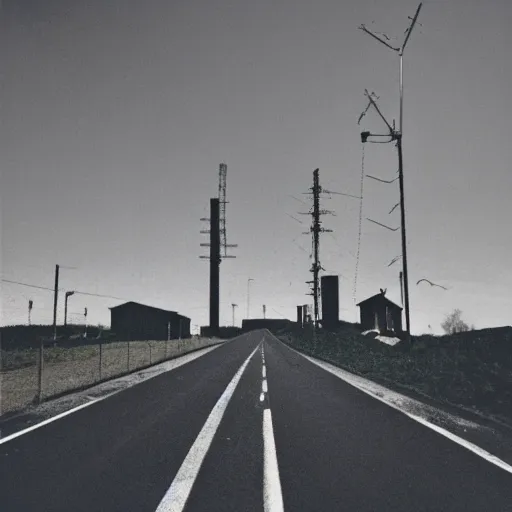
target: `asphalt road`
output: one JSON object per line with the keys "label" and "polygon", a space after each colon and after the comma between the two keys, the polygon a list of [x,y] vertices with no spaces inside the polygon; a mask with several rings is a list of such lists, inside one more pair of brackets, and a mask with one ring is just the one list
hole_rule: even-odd
{"label": "asphalt road", "polygon": [[512,475],[430,429],[356,389],[287,348],[265,331],[255,331],[228,343],[183,366],[153,378],[0,445],[0,511],[5,512],[58,511],[75,512],[236,511],[359,511],[423,511],[512,512]]}

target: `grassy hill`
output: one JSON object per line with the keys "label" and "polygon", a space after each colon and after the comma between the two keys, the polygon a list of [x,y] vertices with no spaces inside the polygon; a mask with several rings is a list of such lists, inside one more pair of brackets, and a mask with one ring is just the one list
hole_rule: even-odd
{"label": "grassy hill", "polygon": [[413,345],[410,349],[403,345],[389,346],[375,339],[374,335],[364,336],[357,324],[344,324],[334,333],[318,330],[316,336],[310,328],[305,329],[293,328],[281,332],[279,338],[294,348],[357,374],[382,383],[391,383],[437,400],[471,409],[512,423],[512,327],[506,327],[476,330],[452,335],[438,336],[425,335],[412,337]]}

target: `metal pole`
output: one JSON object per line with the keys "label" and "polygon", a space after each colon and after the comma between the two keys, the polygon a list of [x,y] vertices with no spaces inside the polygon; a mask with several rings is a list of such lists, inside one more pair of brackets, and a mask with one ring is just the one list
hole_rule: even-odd
{"label": "metal pole", "polygon": [[37,398],[39,404],[42,400],[43,376],[44,353],[44,345],[43,338],[41,337],[39,349],[39,356],[38,379],[38,394]]}
{"label": "metal pole", "polygon": [[67,325],[67,307],[69,295],[66,292],[65,297],[65,304],[64,321],[64,327],[68,326]]}
{"label": "metal pole", "polygon": [[399,112],[400,110],[399,116],[400,117],[399,130],[401,135],[403,132],[403,55],[402,51],[399,55],[399,79],[400,99],[400,103]]}
{"label": "metal pole", "polygon": [[100,338],[99,343],[99,380],[103,379],[102,378],[102,341]]}
{"label": "metal pole", "polygon": [[410,322],[409,299],[408,277],[407,258],[406,230],[405,221],[404,187],[403,170],[403,160],[401,139],[403,138],[401,133],[397,135],[397,143],[399,162],[399,179],[400,191],[401,229],[402,254],[403,270],[405,308],[406,330],[407,341],[410,342]]}
{"label": "metal pole", "polygon": [[54,340],[56,340],[57,334],[57,314],[58,294],[59,272],[59,265],[57,264],[55,268],[55,276],[54,299],[54,303],[53,320]]}
{"label": "metal pole", "polygon": [[251,318],[250,317],[250,282],[251,282],[255,279],[249,278],[248,277],[247,286],[247,319]]}

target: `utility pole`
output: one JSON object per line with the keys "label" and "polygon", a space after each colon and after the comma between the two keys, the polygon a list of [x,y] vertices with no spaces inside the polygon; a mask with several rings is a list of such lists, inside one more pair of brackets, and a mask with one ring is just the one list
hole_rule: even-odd
{"label": "utility pole", "polygon": [[[366,28],[365,25],[361,25],[359,28],[383,44],[390,49],[398,53],[399,57],[399,95],[400,99],[399,112],[399,130],[392,129],[387,122],[390,133],[392,136],[392,140],[396,140],[398,153],[401,218],[401,240],[402,250],[403,278],[405,301],[406,335],[409,343],[411,342],[410,333],[410,311],[407,260],[407,250],[406,235],[405,214],[403,164],[402,142],[403,130],[403,99],[404,95],[403,76],[403,56],[405,48],[417,20],[423,3],[420,3],[414,15],[408,28],[405,32],[405,38],[401,47],[394,47],[377,35]],[[371,104],[373,99],[369,97]],[[379,114],[383,117],[377,107]]]}
{"label": "utility pole", "polygon": [[55,275],[54,296],[54,300],[53,321],[54,341],[56,340],[57,336],[57,313],[58,295],[59,273],[59,265],[57,264],[55,268]]}
{"label": "utility pole", "polygon": [[252,278],[248,278],[247,283],[247,311],[246,316],[248,320],[250,317],[250,283],[255,280]]}
{"label": "utility pole", "polygon": [[30,327],[31,323],[31,313],[33,306],[33,302],[34,301],[30,300],[28,302],[28,324]]}
{"label": "utility pole", "polygon": [[84,338],[87,338],[87,317],[88,311],[86,306],[84,309],[84,317],[85,325]]}
{"label": "utility pole", "polygon": [[305,282],[312,285],[311,292],[307,295],[312,295],[314,302],[314,326],[319,327],[319,302],[320,298],[319,275],[320,271],[324,270],[320,263],[319,256],[319,234],[325,232],[332,232],[332,230],[321,227],[321,215],[333,213],[330,211],[320,209],[320,195],[323,191],[319,181],[319,169],[313,170],[313,186],[309,189],[313,195],[313,209],[306,214],[312,216],[312,224],[309,232],[305,232],[304,234],[312,233],[313,255],[314,260],[310,270],[313,275],[313,280]]}
{"label": "utility pole", "polygon": [[232,326],[235,327],[235,308],[239,305],[232,303]]}
{"label": "utility pole", "polygon": [[263,318],[266,319],[266,305],[263,305]]}
{"label": "utility pole", "polygon": [[64,323],[65,328],[67,325],[67,314],[68,298],[74,294],[76,292],[72,291],[67,291],[65,294],[65,304]]}

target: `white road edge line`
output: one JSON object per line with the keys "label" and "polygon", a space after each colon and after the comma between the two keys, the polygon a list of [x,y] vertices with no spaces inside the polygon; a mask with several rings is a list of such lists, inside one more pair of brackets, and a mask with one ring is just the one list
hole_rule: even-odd
{"label": "white road edge line", "polygon": [[266,368],[264,364],[262,367],[262,377],[265,378],[266,378]]}
{"label": "white road edge line", "polygon": [[180,512],[184,510],[185,506],[204,459],[208,451],[225,411],[242,375],[250,360],[258,349],[259,344],[244,362],[228,385],[212,410],[204,425],[189,451],[169,488],[157,508],[155,512]]}
{"label": "white road edge line", "polygon": [[262,384],[262,391],[265,393],[269,392],[268,391],[267,380],[265,379],[263,379]]}
{"label": "white road edge line", "polygon": [[512,466],[501,459],[478,446],[437,425],[430,423],[422,417],[409,413],[400,408],[394,404],[389,402],[352,382],[344,378],[343,372],[349,372],[330,364],[301,353],[283,343],[279,339],[274,338],[291,350],[302,356],[326,371],[331,373],[345,382],[398,411],[421,424],[437,432],[447,438],[472,452],[491,463],[512,474]]}
{"label": "white road edge line", "polygon": [[[0,439],[0,445],[8,442],[14,439],[62,418],[94,404],[100,402],[134,386],[127,386],[101,397],[95,398],[90,398],[90,401],[58,414],[52,417],[42,421],[36,424],[14,433]],[[200,353],[192,353],[184,354],[181,363],[177,358],[175,361],[182,364],[177,364],[171,369],[160,373],[156,373],[153,375],[149,375],[147,379],[142,380],[136,383],[138,384],[145,381],[160,375],[163,373],[172,371],[179,367],[184,365],[198,358],[203,356],[221,346],[225,345],[221,343],[210,347],[205,347],[204,352],[202,348]],[[112,381],[106,381],[109,382],[114,382],[118,379],[112,379]],[[123,379],[127,376],[119,377],[119,379]]]}
{"label": "white road edge line", "polygon": [[267,408],[263,412],[263,429],[264,451],[264,479],[263,486],[264,508],[264,512],[283,512],[284,508],[280,481],[277,457],[272,421],[271,410]]}

